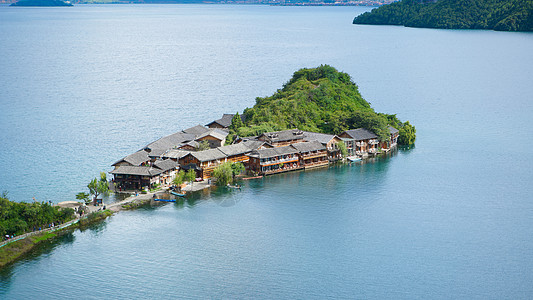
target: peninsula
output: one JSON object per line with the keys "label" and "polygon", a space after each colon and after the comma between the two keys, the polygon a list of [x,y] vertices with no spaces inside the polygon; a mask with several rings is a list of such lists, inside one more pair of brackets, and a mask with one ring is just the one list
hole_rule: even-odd
{"label": "peninsula", "polygon": [[501,31],[533,31],[533,0],[418,0],[402,0],[397,2],[382,6],[355,17],[352,24],[383,25],[402,25],[408,27],[450,29],[487,29]]}
{"label": "peninsula", "polygon": [[271,96],[256,99],[256,104],[241,114],[224,114],[221,119],[215,120],[205,125],[198,125],[163,137],[143,147],[138,151],[119,160],[112,165],[114,169],[110,172],[114,177],[113,181],[117,191],[132,192],[171,185],[180,171],[192,172],[197,181],[209,181],[219,168],[227,168],[227,164],[242,164],[242,171],[253,177],[269,175],[284,172],[325,166],[345,159],[358,160],[388,152],[398,145],[409,145],[414,143],[416,129],[408,122],[402,122],[394,115],[376,113],[360,94],[357,86],[346,73],[340,72],[327,64],[314,68],[297,70],[286,84]]}

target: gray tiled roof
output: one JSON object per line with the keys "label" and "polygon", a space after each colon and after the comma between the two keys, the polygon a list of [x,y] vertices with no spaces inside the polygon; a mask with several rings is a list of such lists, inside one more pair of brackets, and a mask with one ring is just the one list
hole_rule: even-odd
{"label": "gray tiled roof", "polygon": [[304,140],[308,141],[312,141],[314,140],[318,141],[323,144],[326,144],[336,137],[336,136],[331,134],[319,133],[304,131]]}
{"label": "gray tiled roof", "polygon": [[196,126],[183,130],[184,133],[191,134],[195,136],[198,136],[206,132],[212,130],[201,125],[196,125]]}
{"label": "gray tiled roof", "polygon": [[162,155],[163,158],[171,158],[178,159],[183,157],[190,153],[190,151],[181,150],[177,149],[170,149],[172,150],[168,150],[165,154]]}
{"label": "gray tiled roof", "polygon": [[132,165],[133,166],[138,166],[145,162],[149,161],[150,159],[147,152],[143,150],[140,150],[140,151],[133,153],[114,163],[112,166],[114,166],[119,163],[124,161]]}
{"label": "gray tiled roof", "polygon": [[288,130],[273,132],[264,133],[257,137],[259,138],[257,139],[264,140],[271,143],[280,142],[298,139],[303,139],[304,135],[303,131],[296,129],[290,129],[292,130]]}
{"label": "gray tiled roof", "polygon": [[251,152],[252,148],[251,150],[247,145],[243,143],[238,143],[240,144],[236,144],[215,148],[219,150],[227,156],[232,156],[246,153]]}
{"label": "gray tiled roof", "polygon": [[391,126],[388,126],[390,134],[394,134],[399,133],[399,130]]}
{"label": "gray tiled roof", "polygon": [[198,142],[193,140],[194,141],[190,141],[186,143],[185,143],[179,147],[187,146],[185,145],[190,146],[196,148],[200,145],[199,144]]}
{"label": "gray tiled roof", "polygon": [[266,144],[266,142],[257,140],[248,140],[241,143],[245,145],[245,146],[252,150],[256,150],[260,148],[262,146]]}
{"label": "gray tiled roof", "polygon": [[162,170],[163,172],[169,170],[176,168],[179,164],[175,161],[171,159],[167,159],[165,160],[158,160],[154,162],[154,166]]}
{"label": "gray tiled roof", "polygon": [[326,147],[320,142],[315,140],[315,141],[297,143],[290,145],[293,147],[301,153],[309,152],[314,151],[326,150]]}
{"label": "gray tiled roof", "polygon": [[183,132],[178,132],[161,138],[147,145],[145,148],[152,149],[163,149],[167,150],[176,147],[185,142],[186,142],[190,141],[194,139],[196,135],[192,134],[188,134]]}
{"label": "gray tiled roof", "polygon": [[218,159],[225,158],[226,156],[224,153],[217,148],[206,150],[204,151],[192,152],[189,154],[197,159],[201,162],[210,161]]}
{"label": "gray tiled roof", "polygon": [[359,129],[348,130],[344,132],[346,133],[350,136],[356,141],[371,139],[373,139],[377,138],[377,135],[370,131],[366,129],[362,128],[357,128]]}
{"label": "gray tiled roof", "polygon": [[152,167],[150,166],[119,166],[114,170],[109,173],[114,174],[132,175],[149,176],[154,176],[158,175],[163,172],[161,169]]}
{"label": "gray tiled roof", "polygon": [[[205,126],[208,126],[214,123],[216,123],[226,128],[228,128],[231,124],[232,120],[235,115],[236,114],[223,114],[222,118],[211,122]],[[244,122],[244,115],[240,115],[242,121]]]}
{"label": "gray tiled roof", "polygon": [[231,125],[232,119],[235,114],[223,114],[222,118],[211,122],[205,126],[208,126],[214,123],[216,123],[222,126],[227,128],[228,127]]}
{"label": "gray tiled roof", "polygon": [[282,155],[298,153],[298,150],[289,145],[289,146],[280,147],[272,148],[257,150],[252,151],[249,155],[250,156],[261,158],[268,158]]}
{"label": "gray tiled roof", "polygon": [[153,158],[154,157],[158,158],[159,157],[164,154],[167,150],[168,149],[151,149],[151,150],[148,155],[148,156]]}
{"label": "gray tiled roof", "polygon": [[196,140],[200,139],[207,136],[211,136],[217,138],[215,139],[223,140],[226,138],[229,133],[225,131],[217,129],[210,129],[209,131],[205,132],[197,137]]}

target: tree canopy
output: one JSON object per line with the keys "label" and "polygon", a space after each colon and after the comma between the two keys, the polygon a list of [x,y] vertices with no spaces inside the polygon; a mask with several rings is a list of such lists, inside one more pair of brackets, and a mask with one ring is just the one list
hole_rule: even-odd
{"label": "tree canopy", "polygon": [[71,220],[73,218],[74,210],[70,208],[61,208],[57,206],[53,206],[46,202],[32,202],[34,203],[16,202],[10,201],[7,197],[7,193],[4,192],[0,197],[0,236],[3,236],[7,234],[11,235],[15,234],[19,235],[33,230],[34,226],[37,230],[40,227],[44,228],[49,224],[54,223],[59,221],[64,222]]}
{"label": "tree canopy", "polygon": [[452,29],[490,29],[502,31],[533,31],[533,0],[441,0],[437,1],[427,0],[401,0],[372,10],[356,17],[352,23],[357,24],[388,25],[403,25],[409,27]]}
{"label": "tree canopy", "polygon": [[304,68],[297,71],[293,74],[292,78],[271,96],[256,98],[256,103],[253,107],[244,109],[244,123],[235,115],[230,128],[230,136],[254,136],[262,133],[296,128],[307,131],[337,134],[349,129],[364,128],[374,132],[382,140],[387,140],[390,135],[388,124],[400,130],[402,123],[395,115],[379,114],[374,111],[370,105],[360,94],[357,86],[347,73],[341,72],[328,65],[322,65],[316,68]]}

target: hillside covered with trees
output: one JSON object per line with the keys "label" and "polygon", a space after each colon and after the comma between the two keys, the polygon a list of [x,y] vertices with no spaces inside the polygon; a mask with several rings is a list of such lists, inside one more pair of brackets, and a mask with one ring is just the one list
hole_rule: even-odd
{"label": "hillside covered with trees", "polygon": [[403,127],[408,126],[410,130],[404,130],[405,133],[413,134],[409,138],[405,137],[404,141],[414,142],[414,128],[408,122],[404,124],[394,115],[376,113],[360,94],[357,86],[346,73],[340,72],[327,64],[316,68],[298,70],[294,73],[292,78],[271,96],[262,98],[258,97],[254,106],[244,110],[244,123],[238,114],[234,116],[230,130],[230,136],[254,136],[266,132],[297,128],[301,130],[334,134],[339,134],[348,129],[365,128],[374,132],[382,140],[389,139],[388,124],[402,131]]}
{"label": "hillside covered with trees", "polygon": [[385,5],[355,17],[352,24],[387,25],[403,25],[409,27],[452,29],[489,29],[501,31],[533,31],[533,0],[440,0],[436,1],[428,0],[402,0],[391,4]]}

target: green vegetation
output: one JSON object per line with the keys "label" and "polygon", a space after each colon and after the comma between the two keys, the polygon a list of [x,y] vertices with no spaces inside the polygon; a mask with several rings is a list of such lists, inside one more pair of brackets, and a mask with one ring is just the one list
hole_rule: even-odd
{"label": "green vegetation", "polygon": [[208,141],[205,140],[200,142],[199,141],[198,146],[195,147],[195,151],[202,151],[210,149],[210,146]]}
{"label": "green vegetation", "polygon": [[173,181],[173,184],[177,186],[181,186],[183,184],[185,176],[185,171],[181,169],[176,175]]}
{"label": "green vegetation", "polygon": [[245,168],[243,164],[239,162],[235,163],[230,162],[226,162],[214,169],[212,175],[216,180],[217,185],[222,185],[220,186],[226,185],[232,183],[236,175],[238,175],[244,172]]}
{"label": "green vegetation", "polygon": [[401,145],[410,145],[414,144],[416,137],[416,131],[415,127],[410,124],[408,120],[404,125],[399,131],[399,136],[398,143]]}
{"label": "green vegetation", "polygon": [[50,223],[66,222],[72,219],[74,214],[74,210],[70,208],[64,208],[62,209],[44,202],[40,203],[36,202],[32,203],[19,202],[15,202],[8,200],[6,191],[0,197],[0,236],[3,237],[7,234],[10,235],[20,235],[27,232],[33,231],[33,229],[43,228],[47,228]]}
{"label": "green vegetation", "polygon": [[196,178],[196,172],[192,169],[190,169],[185,173],[184,180],[190,182],[192,186]]}
{"label": "green vegetation", "polygon": [[337,143],[337,146],[339,149],[343,158],[347,157],[348,155],[348,150],[346,145],[343,141],[339,141],[341,142]]}
{"label": "green vegetation", "polygon": [[353,129],[362,127],[372,131],[382,140],[388,140],[390,134],[388,124],[398,129],[404,125],[395,115],[379,114],[372,109],[369,103],[362,98],[357,86],[346,73],[340,72],[328,65],[322,65],[316,68],[309,69],[305,68],[295,72],[292,78],[271,96],[262,98],[256,98],[256,104],[251,108],[244,109],[244,124],[237,115],[233,118],[228,138],[229,142],[233,136],[254,136],[266,132],[296,128],[307,131],[337,134],[349,129]]}
{"label": "green vegetation", "polygon": [[81,192],[76,195],[76,199],[82,201],[86,204],[89,204],[90,202],[90,196],[89,194],[84,192]]}
{"label": "green vegetation", "polygon": [[98,199],[96,198],[100,195],[109,195],[110,191],[109,186],[105,172],[101,172],[100,175],[100,179],[94,178],[88,185],[89,193],[93,196],[93,200]]}
{"label": "green vegetation", "polygon": [[26,238],[6,245],[0,249],[0,268],[1,268],[15,261],[25,253],[29,252],[34,246],[43,241],[54,238],[58,235],[55,233],[47,233],[37,234]]}
{"label": "green vegetation", "polygon": [[409,27],[453,29],[490,29],[502,31],[533,31],[533,0],[441,0],[437,1],[421,0],[403,0],[377,8],[356,17],[352,23],[357,24],[388,25],[403,25]]}

